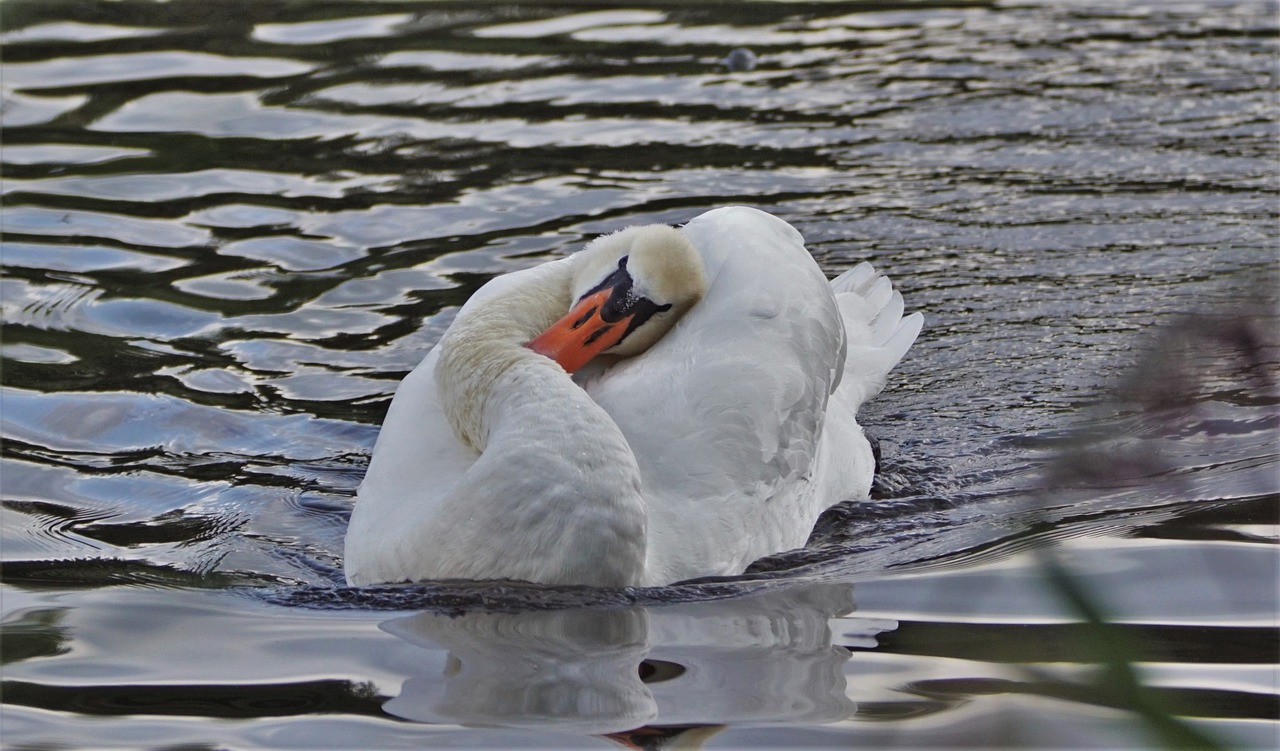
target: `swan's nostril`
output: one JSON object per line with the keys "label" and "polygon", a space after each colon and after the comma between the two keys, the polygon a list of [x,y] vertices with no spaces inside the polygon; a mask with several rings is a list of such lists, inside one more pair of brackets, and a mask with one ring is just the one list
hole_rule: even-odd
{"label": "swan's nostril", "polygon": [[593,306],[576,320],[571,326],[571,330],[576,330],[580,328],[590,320],[597,312],[599,308]]}

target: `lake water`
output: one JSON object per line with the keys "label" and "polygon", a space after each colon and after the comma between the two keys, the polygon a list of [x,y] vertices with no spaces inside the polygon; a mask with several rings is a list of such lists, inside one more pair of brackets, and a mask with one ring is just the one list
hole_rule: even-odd
{"label": "lake water", "polygon": [[[3,4],[3,426],[3,742],[6,748],[137,748],[704,747],[1131,747],[1191,741],[1267,749],[1280,741],[1280,493],[1277,301],[1278,15],[1275,2],[671,3],[612,7],[523,3],[11,2]],[[352,499],[395,384],[438,338],[460,303],[489,277],[568,254],[595,235],[637,222],[683,222],[709,208],[743,202],[793,222],[829,276],[867,258],[890,274],[927,327],[863,422],[882,450],[874,503],[842,505],[824,517],[807,549],[769,558],[744,576],[626,592],[469,583],[355,590],[341,586],[341,542]]]}

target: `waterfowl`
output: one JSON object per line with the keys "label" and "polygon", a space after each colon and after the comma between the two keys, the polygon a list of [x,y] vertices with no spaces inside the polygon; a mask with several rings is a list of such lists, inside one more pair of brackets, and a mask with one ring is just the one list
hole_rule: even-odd
{"label": "waterfowl", "polygon": [[742,206],[705,212],[679,229],[661,225],[631,227],[596,239],[572,256],[494,278],[470,297],[441,339],[397,389],[357,496],[345,542],[345,571],[351,585],[446,579],[501,579],[602,586],[658,585],[699,576],[737,574],[758,557],[804,545],[820,512],[843,499],[866,499],[876,464],[856,418],[859,407],[880,389],[921,330],[921,314],[904,315],[903,299],[886,278],[864,263],[828,282],[793,227],[772,215]]}

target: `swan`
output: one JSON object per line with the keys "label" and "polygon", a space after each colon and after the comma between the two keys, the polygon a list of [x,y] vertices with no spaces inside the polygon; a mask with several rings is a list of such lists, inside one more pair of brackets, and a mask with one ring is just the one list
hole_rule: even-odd
{"label": "swan", "polygon": [[803,546],[820,512],[843,499],[867,499],[875,466],[872,450],[855,418],[862,402],[878,393],[921,329],[921,313],[905,316],[901,293],[864,262],[829,283],[794,228],[775,216],[744,206],[705,212],[678,229],[663,225],[635,226],[595,239],[575,255],[491,279],[467,301],[439,342],[400,384],[387,413],[351,515],[345,542],[345,573],[351,586],[443,579],[514,579],[539,583],[622,587],[660,585],[699,576],[736,574],[761,556]]}

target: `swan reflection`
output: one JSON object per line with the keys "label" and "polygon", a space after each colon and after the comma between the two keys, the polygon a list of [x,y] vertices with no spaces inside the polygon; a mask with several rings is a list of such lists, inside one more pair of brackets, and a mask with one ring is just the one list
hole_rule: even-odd
{"label": "swan reflection", "polygon": [[450,652],[443,675],[410,676],[399,695],[384,706],[387,712],[407,719],[430,722],[492,725],[553,726],[584,732],[608,732],[647,724],[657,716],[657,706],[636,668],[645,657],[647,614],[641,608],[615,611],[562,611],[515,613],[470,613],[456,617],[428,612],[383,623],[383,629],[413,644]]}
{"label": "swan reflection", "polygon": [[425,612],[384,622],[382,629],[416,646],[448,652],[444,674],[411,676],[385,708],[389,713],[414,721],[549,728],[602,735],[650,725],[716,725],[734,722],[830,722],[849,717],[855,708],[847,696],[843,669],[849,650],[833,644],[829,620],[854,610],[851,584],[820,584],[779,589],[740,599],[609,610],[592,609],[514,613],[477,612],[454,616]]}

